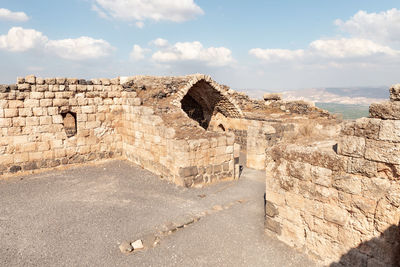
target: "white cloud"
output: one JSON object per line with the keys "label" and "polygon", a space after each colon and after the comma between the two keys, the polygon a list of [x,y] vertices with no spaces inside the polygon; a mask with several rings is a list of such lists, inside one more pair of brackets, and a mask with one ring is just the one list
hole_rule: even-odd
{"label": "white cloud", "polygon": [[106,15],[113,18],[128,21],[142,21],[148,19],[156,21],[160,21],[162,20],[178,22],[186,21],[194,18],[198,15],[200,15],[204,13],[202,9],[191,0],[171,0],[167,1],[163,0],[95,0],[95,4],[96,8],[92,8],[102,16]]}
{"label": "white cloud", "polygon": [[249,54],[254,56],[260,59],[271,62],[275,62],[285,60],[290,60],[299,59],[303,57],[305,53],[302,49],[297,50],[279,49],[268,49],[254,48],[249,51]]}
{"label": "white cloud", "polygon": [[318,55],[323,57],[334,58],[347,58],[366,57],[378,55],[382,55],[394,56],[399,55],[399,51],[394,50],[389,47],[378,44],[370,40],[365,39],[351,38],[349,39],[345,38],[340,39],[320,40],[313,41],[310,45],[310,52]]}
{"label": "white cloud", "polygon": [[130,58],[134,60],[141,60],[145,58],[145,54],[148,52],[150,52],[150,49],[143,48],[138,45],[135,44],[132,49],[132,50],[130,54]]}
{"label": "white cloud", "polygon": [[23,12],[13,12],[9,10],[4,8],[0,8],[0,20],[14,21],[19,22],[24,22],[29,20],[29,17]]}
{"label": "white cloud", "polygon": [[343,21],[339,19],[335,21],[335,25],[337,25],[342,31],[347,32],[352,36],[360,38],[369,39],[382,44],[400,44],[400,10],[394,8],[389,10],[378,13],[368,13],[364,11],[359,11],[347,21]]}
{"label": "white cloud", "polygon": [[104,19],[110,20],[111,18],[102,10],[97,6],[97,5],[93,4],[92,3],[91,10],[97,12],[98,16]]}
{"label": "white cloud", "polygon": [[12,27],[6,35],[0,35],[0,49],[13,52],[23,52],[35,49],[55,54],[55,55],[65,59],[76,60],[81,60],[99,58],[109,55],[114,49],[109,43],[101,39],[95,39],[85,36],[74,39],[50,40],[42,33],[33,29],[26,29],[19,27]]}
{"label": "white cloud", "polygon": [[370,40],[355,38],[343,38],[339,39],[316,40],[310,43],[309,47],[305,50],[301,49],[297,50],[277,49],[266,49],[256,48],[249,50],[249,54],[254,56],[257,58],[269,63],[275,63],[292,61],[305,63],[310,62],[317,64],[329,60],[329,64],[333,64],[332,60],[350,60],[354,61],[367,59],[372,60],[381,57],[390,57],[395,58],[400,56],[400,51],[392,49],[390,47],[378,44]]}
{"label": "white cloud", "polygon": [[42,46],[46,43],[48,39],[42,33],[37,31],[33,29],[24,29],[20,27],[12,27],[6,35],[0,35],[0,49],[7,50],[13,52],[23,52],[31,49],[38,48]]}
{"label": "white cloud", "polygon": [[111,54],[114,49],[107,41],[100,39],[94,39],[90,37],[83,36],[75,39],[51,40],[46,44],[46,48],[48,49],[60,57],[66,59],[74,60],[78,60],[93,59],[107,56]]}
{"label": "white cloud", "polygon": [[156,52],[152,56],[153,60],[161,63],[165,63],[183,61],[192,61],[203,62],[207,65],[212,66],[224,66],[234,62],[231,51],[227,48],[223,47],[214,47],[204,48],[200,42],[197,41],[193,42],[178,42],[175,44],[164,48]]}
{"label": "white cloud", "polygon": [[158,38],[154,40],[149,43],[153,44],[158,47],[167,47],[169,44],[167,40],[162,38]]}

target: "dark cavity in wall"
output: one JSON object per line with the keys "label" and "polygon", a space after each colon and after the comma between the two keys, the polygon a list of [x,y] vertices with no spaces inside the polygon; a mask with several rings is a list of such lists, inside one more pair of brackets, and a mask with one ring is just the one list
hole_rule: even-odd
{"label": "dark cavity in wall", "polygon": [[202,106],[193,98],[188,94],[186,95],[185,95],[181,102],[182,109],[183,109],[188,116],[192,119],[196,121],[200,124],[200,126],[207,130],[209,122],[204,118],[204,114]]}
{"label": "dark cavity in wall", "polygon": [[223,97],[220,93],[207,82],[202,80],[193,85],[184,97],[181,102],[182,109],[187,113],[189,117],[198,122],[200,126],[207,130],[209,126],[212,116],[218,112],[222,113],[225,117],[229,115],[222,102]]}
{"label": "dark cavity in wall", "polygon": [[64,129],[67,135],[67,137],[71,137],[76,135],[77,131],[76,115],[77,114],[72,112],[68,112],[66,113],[62,113]]}

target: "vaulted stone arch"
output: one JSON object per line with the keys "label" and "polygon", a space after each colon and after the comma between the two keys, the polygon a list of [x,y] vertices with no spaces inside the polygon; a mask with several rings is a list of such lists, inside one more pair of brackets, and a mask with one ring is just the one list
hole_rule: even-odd
{"label": "vaulted stone arch", "polygon": [[192,119],[198,122],[203,128],[208,129],[209,124],[215,114],[221,114],[226,117],[239,118],[243,116],[243,114],[241,110],[234,100],[215,82],[208,76],[202,75],[196,75],[189,83],[178,92],[178,96],[172,103],[180,107],[181,107],[184,112]]}

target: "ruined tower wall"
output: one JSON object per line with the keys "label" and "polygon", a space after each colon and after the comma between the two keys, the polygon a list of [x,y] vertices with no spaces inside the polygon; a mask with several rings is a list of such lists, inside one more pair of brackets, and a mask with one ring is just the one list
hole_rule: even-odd
{"label": "ruined tower wall", "polygon": [[2,86],[0,96],[0,173],[15,172],[22,170],[30,170],[40,168],[53,167],[63,164],[78,163],[103,158],[107,158],[121,155],[122,147],[121,137],[114,132],[121,120],[121,105],[125,96],[117,80],[111,80],[105,79],[89,82],[82,80],[61,78],[45,79],[30,76],[19,79],[17,85]]}
{"label": "ruined tower wall", "polygon": [[266,179],[266,208],[265,227],[267,232],[276,236],[287,244],[304,250],[328,264],[334,262],[348,266],[397,266],[400,261],[400,156],[400,118],[397,111],[400,105],[393,95],[390,102],[372,105],[370,109],[371,118],[364,118],[343,125],[342,131],[337,144],[337,153],[332,145],[324,146],[280,145],[267,150]]}

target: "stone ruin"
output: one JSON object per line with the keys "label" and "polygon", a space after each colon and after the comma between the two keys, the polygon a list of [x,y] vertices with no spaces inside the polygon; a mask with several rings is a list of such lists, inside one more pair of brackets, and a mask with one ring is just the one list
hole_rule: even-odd
{"label": "stone ruin", "polygon": [[21,172],[112,158],[121,158],[132,162],[177,185],[188,187],[207,184],[226,179],[238,179],[241,171],[239,157],[245,158],[247,167],[266,171],[265,220],[265,231],[286,243],[302,250],[326,264],[369,266],[397,265],[400,252],[399,240],[400,196],[400,85],[391,88],[391,101],[381,104],[372,104],[370,110],[371,118],[363,118],[353,122],[342,122],[339,118],[304,101],[283,101],[279,94],[266,94],[263,100],[256,100],[217,83],[207,75],[197,74],[187,76],[171,77],[139,76],[84,80],[73,78],[40,78],[32,75],[17,79],[17,84],[0,86],[0,173],[2,177]]}
{"label": "stone ruin", "polygon": [[390,101],[370,105],[370,118],[363,118],[342,124],[340,133],[334,138],[319,138],[314,134],[315,139],[305,144],[281,143],[266,149],[266,209],[265,224],[266,232],[275,236],[287,244],[305,251],[324,263],[333,266],[400,266],[400,100],[400,84],[390,88]]}

